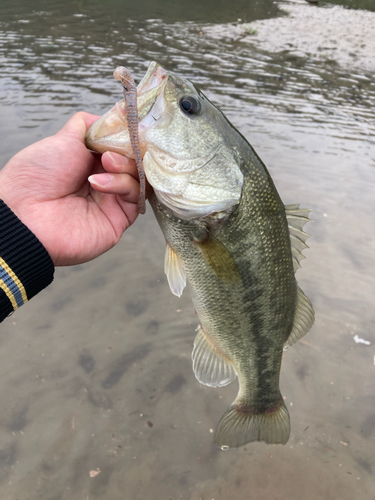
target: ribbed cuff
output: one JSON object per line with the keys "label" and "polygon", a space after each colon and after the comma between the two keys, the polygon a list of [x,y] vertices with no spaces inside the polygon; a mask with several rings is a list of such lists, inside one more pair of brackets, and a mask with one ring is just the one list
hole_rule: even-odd
{"label": "ribbed cuff", "polygon": [[4,202],[0,199],[0,322],[12,312],[45,288],[53,281],[54,271],[54,265],[47,251],[36,237],[18,218]]}

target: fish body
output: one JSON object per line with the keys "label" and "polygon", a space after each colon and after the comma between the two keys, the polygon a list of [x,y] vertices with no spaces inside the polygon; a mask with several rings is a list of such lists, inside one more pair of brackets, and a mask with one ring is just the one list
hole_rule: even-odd
{"label": "fish body", "polygon": [[[154,92],[153,105],[144,104],[146,112],[141,116],[139,127],[140,146],[147,178],[155,191],[149,200],[166,240],[165,269],[172,292],[180,296],[188,279],[194,303],[200,322],[192,353],[194,374],[201,383],[214,387],[224,386],[239,377],[239,394],[219,423],[215,436],[215,443],[223,449],[240,446],[252,441],[264,441],[271,444],[287,443],[290,432],[289,414],[279,388],[279,380],[283,349],[294,343],[312,327],[314,316],[312,305],[296,283],[295,270],[299,265],[307,236],[302,227],[308,220],[308,210],[299,209],[298,205],[284,206],[265,166],[248,142],[229,122],[226,118],[192,83],[168,72],[162,73],[156,63],[151,63],[148,76],[139,85],[138,94],[141,98],[145,91]],[[113,137],[98,122],[93,133],[88,132],[87,143],[93,150],[102,148],[100,141],[106,141],[106,149],[130,154],[125,129],[120,141],[118,127]],[[111,123],[113,113],[100,120]]]}

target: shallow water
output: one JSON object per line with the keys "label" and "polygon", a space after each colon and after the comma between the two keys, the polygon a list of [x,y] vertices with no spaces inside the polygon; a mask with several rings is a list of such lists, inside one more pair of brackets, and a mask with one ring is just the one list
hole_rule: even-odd
{"label": "shallow water", "polygon": [[[271,54],[244,44],[211,38],[204,29],[209,22],[233,22],[279,15],[275,4],[266,1],[243,14],[245,2],[222,3],[212,14],[195,4],[144,2],[135,10],[134,3],[70,2],[31,2],[5,0],[0,21],[0,103],[1,165],[21,148],[58,130],[72,113],[81,109],[102,115],[122,94],[112,76],[113,68],[124,63],[139,80],[151,59],[195,82],[249,140],[268,167],[284,202],[313,208],[310,245],[297,280],[316,307],[316,324],[307,336],[284,354],[281,387],[291,414],[292,434],[286,447],[257,443],[223,453],[213,445],[213,429],[236,393],[236,384],[217,390],[199,385],[192,371],[190,358],[197,320],[187,291],[179,300],[170,293],[163,271],[164,240],[149,208],[113,250],[93,262],[71,268],[57,269],[55,283],[1,325],[0,346],[0,487],[4,500],[139,500],[170,499],[196,500],[336,499],[374,499],[375,393],[374,386],[375,332],[373,273],[375,268],[374,203],[375,171],[375,87],[371,75],[341,70],[337,65]],[[370,346],[354,342],[354,335],[372,342]],[[89,471],[102,471],[90,479]]]}

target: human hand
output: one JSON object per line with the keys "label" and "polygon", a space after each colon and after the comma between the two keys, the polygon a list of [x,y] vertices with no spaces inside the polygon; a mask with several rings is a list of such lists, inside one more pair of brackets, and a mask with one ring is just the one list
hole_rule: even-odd
{"label": "human hand", "polygon": [[119,240],[124,231],[134,222],[138,215],[139,182],[135,162],[115,153],[105,153],[101,156],[92,153],[84,146],[84,137],[89,127],[99,117],[83,112],[79,112],[73,116],[57,134],[35,143],[16,154],[0,172],[0,197],[44,245],[56,266],[73,265],[91,260],[113,247]]}

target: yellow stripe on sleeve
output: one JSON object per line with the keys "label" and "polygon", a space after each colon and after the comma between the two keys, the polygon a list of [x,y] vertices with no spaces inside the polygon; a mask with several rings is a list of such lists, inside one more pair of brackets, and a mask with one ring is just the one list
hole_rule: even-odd
{"label": "yellow stripe on sleeve", "polygon": [[[13,280],[19,289],[21,293],[22,298],[25,304],[28,300],[26,292],[26,291],[22,283],[13,271],[4,260],[0,256],[0,265],[8,274]],[[15,300],[13,295],[12,293],[5,283],[3,281],[3,285],[1,285],[1,287],[5,292],[10,300],[11,300],[7,292],[4,287],[6,287],[13,298]],[[19,306],[15,307],[13,308],[15,309]]]}
{"label": "yellow stripe on sleeve", "polygon": [[13,294],[9,288],[1,278],[0,280],[0,287],[5,293],[11,302],[14,310],[18,309],[18,305],[16,300]]}

